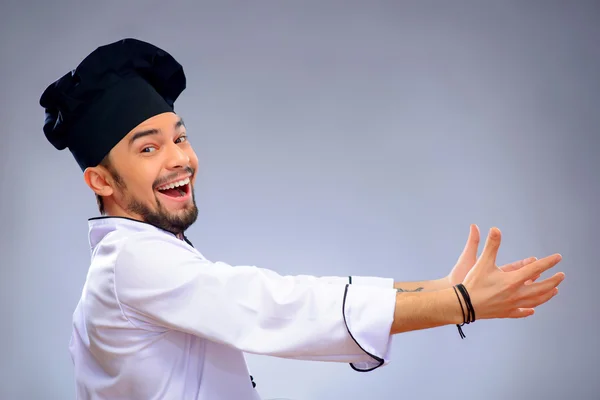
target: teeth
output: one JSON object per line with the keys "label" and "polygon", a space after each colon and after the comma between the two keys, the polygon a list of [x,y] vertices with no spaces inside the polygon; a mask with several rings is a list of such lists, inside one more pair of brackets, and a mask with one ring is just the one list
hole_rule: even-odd
{"label": "teeth", "polygon": [[158,188],[158,190],[164,190],[171,189],[189,184],[190,180],[191,179],[187,178],[186,179],[175,182],[168,185],[165,185]]}

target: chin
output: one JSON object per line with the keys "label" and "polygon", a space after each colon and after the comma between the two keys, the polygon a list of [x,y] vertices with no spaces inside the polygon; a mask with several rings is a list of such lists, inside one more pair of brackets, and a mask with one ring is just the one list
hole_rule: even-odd
{"label": "chin", "polygon": [[156,193],[156,202],[154,207],[149,207],[141,202],[132,199],[129,203],[128,210],[133,213],[139,215],[142,220],[146,222],[173,233],[181,233],[189,228],[197,219],[198,215],[198,211],[191,188],[184,194],[175,199],[171,199],[168,195],[160,193]]}
{"label": "chin", "polygon": [[142,217],[146,222],[173,233],[181,233],[187,230],[197,219],[198,215],[197,206],[191,206],[186,209],[175,212],[165,210],[158,212],[147,213]]}

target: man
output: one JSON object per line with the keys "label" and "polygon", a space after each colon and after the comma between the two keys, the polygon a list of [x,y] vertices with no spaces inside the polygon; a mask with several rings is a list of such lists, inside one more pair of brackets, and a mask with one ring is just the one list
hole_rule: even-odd
{"label": "man", "polygon": [[251,266],[234,266],[207,260],[184,235],[187,228],[195,222],[198,212],[193,195],[199,161],[187,136],[184,123],[174,110],[174,103],[187,84],[182,67],[170,54],[150,44],[130,38],[95,49],[78,67],[49,86],[39,101],[46,111],[45,136],[58,150],[68,148],[83,171],[85,182],[96,195],[102,216],[88,220],[92,258],[82,295],[74,313],[70,350],[74,364],[78,399],[260,399],[244,360],[244,352],[294,359],[348,363],[357,371],[370,371],[387,363],[391,334],[452,324],[460,326],[478,319],[526,317],[557,293],[557,286],[565,277],[561,272],[541,282],[534,282],[541,274],[561,261],[558,254],[540,260],[528,259],[499,268],[494,265],[501,238],[498,229],[491,230],[481,257],[477,258],[479,231],[474,225],[460,259],[447,277],[434,281],[394,283],[392,279],[368,277],[281,276],[272,271]]}

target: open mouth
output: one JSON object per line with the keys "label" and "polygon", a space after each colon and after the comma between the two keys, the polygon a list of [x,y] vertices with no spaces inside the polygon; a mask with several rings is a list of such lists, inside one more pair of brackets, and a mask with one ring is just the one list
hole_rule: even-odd
{"label": "open mouth", "polygon": [[173,182],[169,184],[158,187],[157,190],[160,193],[166,196],[173,198],[180,198],[184,197],[189,194],[190,190],[190,178],[186,178],[179,181]]}

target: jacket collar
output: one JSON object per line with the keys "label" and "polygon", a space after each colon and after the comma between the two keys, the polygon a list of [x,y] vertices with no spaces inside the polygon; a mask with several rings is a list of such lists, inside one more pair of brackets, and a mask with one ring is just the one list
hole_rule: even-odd
{"label": "jacket collar", "polygon": [[[147,232],[151,231],[158,232],[178,238],[175,233],[165,230],[146,222],[125,217],[108,216],[88,218],[89,234],[88,238],[91,249],[94,249],[103,238],[110,233],[116,230],[124,230],[132,232]],[[191,246],[191,242],[182,234],[183,239]]]}

